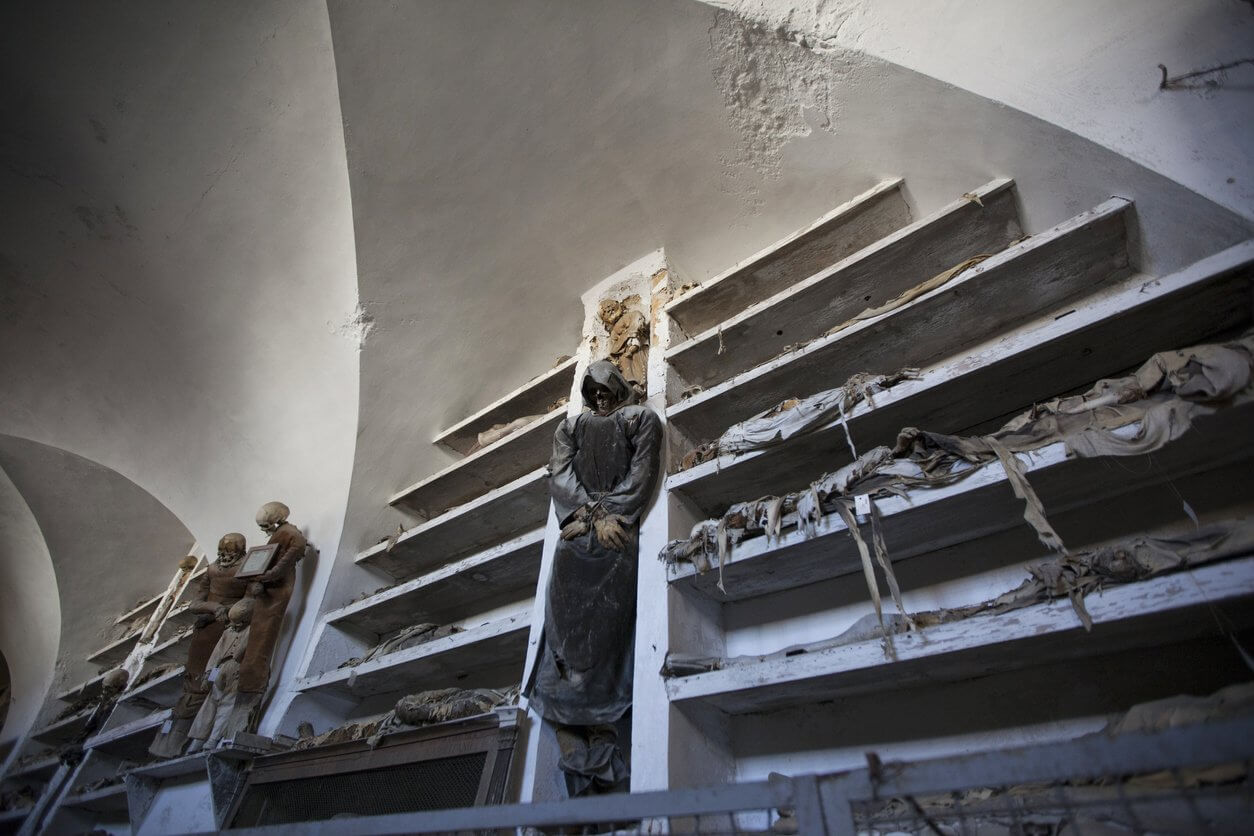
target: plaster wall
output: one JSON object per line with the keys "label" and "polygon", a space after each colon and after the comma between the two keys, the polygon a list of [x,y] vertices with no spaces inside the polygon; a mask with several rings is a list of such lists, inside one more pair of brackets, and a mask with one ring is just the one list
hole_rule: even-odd
{"label": "plaster wall", "polygon": [[[59,597],[59,611],[67,617],[60,627],[53,691],[58,691],[96,675],[97,667],[85,661],[87,656],[122,634],[113,624],[116,617],[144,599],[164,591],[181,560],[193,546],[193,538],[181,521],[151,495],[115,472],[65,451],[17,438],[0,435],[0,463],[27,504],[42,533],[57,578],[51,588]],[[35,611],[33,601],[19,600],[17,609],[22,618],[36,624],[46,618]]]}
{"label": "plaster wall", "polygon": [[[255,544],[262,540],[252,518],[261,502],[282,498],[315,546],[336,553],[355,443],[359,337],[366,326],[358,320],[349,195],[327,15],[322,4],[281,0],[269,3],[75,3],[6,4],[0,14],[0,117],[9,128],[0,142],[0,318],[1,432],[61,448],[116,471],[160,499],[210,553],[223,532],[241,531]],[[300,647],[314,616],[300,605],[329,573],[330,560],[303,565],[288,629]],[[100,596],[129,604],[139,595],[121,576],[98,578]],[[167,581],[170,555],[151,553],[149,571]],[[291,680],[296,650],[276,660],[276,679]],[[100,560],[85,540],[73,548],[85,562]]]}
{"label": "plaster wall", "polygon": [[1189,79],[1181,89],[1159,90],[1162,63],[1172,77],[1254,57],[1254,8],[1242,0],[1064,0],[1045,4],[1028,0],[946,0],[922,4],[893,0],[817,0],[801,4],[787,0],[707,0],[710,4],[753,19],[820,54],[854,49],[1015,108],[1066,129],[1162,174],[1248,218],[1254,217],[1254,148],[1248,140],[1248,126],[1254,118],[1254,64],[1246,63],[1221,73]]}
{"label": "plaster wall", "polygon": [[22,738],[35,721],[46,693],[52,682],[61,628],[61,610],[56,577],[48,550],[38,524],[28,505],[6,473],[0,468],[0,651],[7,663],[12,691],[8,712],[0,732],[0,742]]}
{"label": "plaster wall", "polygon": [[[374,323],[362,354],[360,429],[341,562],[408,522],[386,507],[389,495],[448,464],[452,457],[429,442],[439,431],[551,366],[556,355],[572,353],[579,338],[579,293],[643,253],[661,246],[684,281],[704,280],[886,177],[903,175],[917,217],[1000,175],[1016,178],[1026,229],[1039,232],[1118,193],[1136,200],[1142,268],[1163,273],[1249,235],[1251,223],[1114,151],[1001,103],[872,56],[836,46],[820,52],[756,21],[697,2],[595,0],[574,5],[547,0],[383,7],[333,0],[329,3],[352,189],[362,308]],[[324,608],[340,605],[379,581],[362,570],[345,569],[333,579]]]}

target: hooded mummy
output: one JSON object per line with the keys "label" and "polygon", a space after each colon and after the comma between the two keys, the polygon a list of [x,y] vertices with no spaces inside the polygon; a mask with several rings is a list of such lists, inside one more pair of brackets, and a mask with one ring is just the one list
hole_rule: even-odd
{"label": "hooded mummy", "polygon": [[[550,489],[561,525],[584,519],[590,523],[582,534],[558,541],[547,594],[543,641],[529,693],[532,706],[548,721],[564,725],[587,726],[616,722],[631,705],[639,520],[653,492],[658,473],[662,423],[649,408],[632,404],[632,389],[614,364],[602,360],[589,365],[580,388],[588,411],[564,420],[556,431],[550,469]],[[616,515],[628,537],[622,551],[606,547],[598,539],[592,522],[607,515]],[[602,394],[602,415],[597,412],[597,393]]]}

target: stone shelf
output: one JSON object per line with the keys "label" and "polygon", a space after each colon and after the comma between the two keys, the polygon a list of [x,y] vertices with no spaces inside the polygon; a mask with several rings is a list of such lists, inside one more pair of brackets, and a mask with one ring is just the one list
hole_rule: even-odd
{"label": "stone shelf", "polygon": [[453,635],[433,640],[351,668],[337,669],[306,678],[298,686],[298,690],[358,698],[381,694],[401,694],[446,687],[472,687],[493,686],[520,681],[525,658],[531,615],[531,601],[514,613]]}
{"label": "stone shelf", "polygon": [[202,561],[199,567],[193,571],[180,591],[176,601],[182,601],[196,583],[207,571],[207,564]]}
{"label": "stone shelf", "polygon": [[85,792],[69,795],[61,801],[61,806],[85,810],[103,814],[126,814],[128,810],[127,792],[124,783],[120,783]]}
{"label": "stone shelf", "polygon": [[478,434],[498,424],[507,423],[523,416],[547,413],[554,402],[570,395],[573,383],[576,360],[571,358],[538,376],[451,427],[442,431],[433,439],[433,443],[443,446],[454,452],[466,455],[476,442]]}
{"label": "stone shelf", "polygon": [[[1095,628],[1087,634],[1067,599],[1051,602],[999,615],[983,615],[894,637],[897,661],[888,660],[881,641],[867,641],[789,657],[765,660],[667,681],[667,693],[673,704],[706,704],[730,714],[761,712],[916,685],[960,680],[1075,658],[1088,657],[1218,632],[1211,605],[1247,602],[1254,593],[1254,556],[1104,590],[1086,597],[1085,604]],[[1227,614],[1243,613],[1244,626],[1249,626],[1254,609],[1248,606],[1224,606]]]}
{"label": "stone shelf", "polygon": [[103,668],[112,668],[125,660],[140,638],[143,632],[142,628],[114,641],[86,657],[88,662]]}
{"label": "stone shelf", "polygon": [[481,612],[534,595],[540,567],[544,528],[538,529],[424,575],[328,613],[325,621],[336,626],[354,628],[372,634],[383,635],[415,623],[428,622],[442,624],[457,621],[476,611]]}
{"label": "stone shelf", "polygon": [[547,463],[552,451],[554,431],[567,413],[565,405],[540,417],[519,429],[395,495],[390,501],[394,505],[400,505],[426,519],[430,519],[457,505],[474,499]]}
{"label": "stone shelf", "polygon": [[90,698],[101,692],[105,674],[101,673],[58,694],[54,699],[66,703],[72,703],[81,698]]}
{"label": "stone shelf", "polygon": [[54,746],[69,742],[79,735],[85,727],[94,709],[89,707],[83,711],[49,724],[42,729],[32,734],[32,738],[39,742]]}
{"label": "stone shelf", "polygon": [[128,770],[126,774],[140,778],[161,781],[171,778],[195,774],[206,774],[206,762],[211,756],[235,761],[247,761],[257,757],[257,753],[250,750],[240,749],[227,746],[222,746],[211,750],[198,752],[166,760],[157,760]]}
{"label": "stone shelf", "polygon": [[119,700],[120,703],[134,703],[147,704],[154,707],[171,707],[182,693],[184,667],[178,667],[139,686],[124,693]]}
{"label": "stone shelf", "polygon": [[54,775],[60,763],[58,755],[54,752],[15,768],[5,775],[3,781],[21,781],[45,783]]}
{"label": "stone shelf", "polygon": [[356,559],[357,564],[386,574],[400,581],[408,580],[457,559],[501,543],[520,533],[544,525],[548,513],[549,499],[546,467],[541,467],[487,494],[406,531],[396,542],[391,552],[381,543],[360,553]]}
{"label": "stone shelf", "polygon": [[[908,366],[925,367],[1077,297],[1131,275],[1126,222],[1131,203],[1116,197],[1047,231],[1008,247],[945,284],[889,312],[858,323],[736,375],[668,409],[668,420],[696,442],[716,438],[730,425],[771,407],[788,397],[801,396],[844,384],[851,375],[861,372],[889,373]],[[986,212],[997,206],[986,199]]]}
{"label": "stone shelf", "polygon": [[[1254,435],[1248,431],[1254,416],[1254,401],[1198,418],[1190,432],[1148,456],[1069,458],[1061,441],[1019,456],[1047,514],[1061,513],[1139,489],[1198,473],[1215,472],[1216,478],[1233,479],[1234,496],[1245,495],[1249,479],[1239,467],[1220,471],[1221,467],[1254,457]],[[1023,520],[1023,502],[1015,497],[1000,463],[992,462],[956,484],[935,488],[918,488],[878,501],[888,553],[894,562],[1027,524]],[[816,536],[808,539],[795,527],[769,543],[762,535],[733,546],[723,572],[726,595],[717,588],[718,568],[699,575],[691,564],[682,563],[667,567],[670,584],[722,602],[751,598],[861,571],[860,559],[855,545],[839,516],[833,513],[820,520]],[[1132,424],[1115,432],[1129,438],[1140,426]]]}
{"label": "stone shelf", "polygon": [[179,628],[190,626],[194,623],[197,617],[195,613],[190,612],[190,602],[186,602],[173,607],[163,622],[162,629],[172,626]]}
{"label": "stone shelf", "polygon": [[117,618],[114,623],[121,624],[128,622],[146,613],[149,617],[156,609],[163,597],[165,593],[163,592],[152,597]]}
{"label": "stone shelf", "polygon": [[715,326],[752,305],[828,267],[900,229],[910,221],[910,211],[901,191],[902,179],[896,178],[884,181],[831,211],[807,226],[790,234],[668,304],[663,309],[687,334],[697,334]]}
{"label": "stone shelf", "polygon": [[31,807],[7,810],[0,811],[0,826],[11,826],[16,825],[24,820],[35,807]]}
{"label": "stone shelf", "polygon": [[687,385],[710,386],[771,359],[792,344],[821,337],[828,330],[872,306],[880,304],[973,256],[1002,251],[1021,235],[1013,182],[1000,178],[973,192],[984,206],[963,198],[758,303],[666,351],[666,359]]}
{"label": "stone shelf", "polygon": [[[919,380],[907,381],[874,396],[874,406],[863,400],[847,414],[849,430],[860,452],[879,444],[891,445],[901,427],[915,426],[942,433],[960,433],[996,415],[1004,415],[1138,365],[1156,352],[1202,343],[1216,334],[1249,325],[1253,314],[1246,301],[1254,294],[1254,242],[1247,242],[1159,280],[1137,275],[1070,306],[1060,307],[1005,336],[986,341],[958,357],[923,370]],[[851,457],[839,418],[812,433],[766,449],[735,456],[728,454],[667,477],[666,488],[681,493],[704,513],[715,517],[736,501],[787,492],[847,463]]]}
{"label": "stone shelf", "polygon": [[183,634],[177,634],[153,647],[144,660],[146,665],[154,665],[170,663],[181,663],[185,661],[188,647],[192,635],[190,631]]}
{"label": "stone shelf", "polygon": [[171,709],[164,709],[102,732],[87,740],[83,747],[114,758],[132,761],[149,760],[148,748],[152,742],[156,730],[171,714]]}

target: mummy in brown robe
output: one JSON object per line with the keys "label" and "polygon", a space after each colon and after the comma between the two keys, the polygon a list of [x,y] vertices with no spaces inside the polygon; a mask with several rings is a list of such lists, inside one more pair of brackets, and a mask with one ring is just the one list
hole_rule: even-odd
{"label": "mummy in brown robe", "polygon": [[628,771],[613,726],[631,707],[632,695],[639,519],[652,494],[658,471],[662,427],[655,412],[633,403],[633,389],[613,362],[599,361],[589,365],[580,388],[589,411],[565,420],[556,431],[550,470],[550,489],[562,528],[547,592],[542,644],[528,694],[531,706],[546,720],[556,725],[562,752],[560,763],[571,795],[612,788],[625,780]]}
{"label": "mummy in brown robe", "polygon": [[197,614],[184,668],[183,691],[171,714],[170,727],[159,732],[150,749],[151,753],[159,757],[172,758],[182,754],[187,741],[187,733],[207,694],[209,686],[204,680],[206,663],[226,627],[228,609],[246,595],[248,581],[234,577],[246,549],[245,535],[230,532],[219,540],[217,561],[209,564],[190,594],[189,611]]}
{"label": "mummy in brown robe", "polygon": [[247,646],[240,666],[236,712],[248,714],[247,719],[237,716],[230,720],[231,727],[251,731],[255,729],[262,699],[269,684],[272,658],[279,636],[284,616],[295,585],[296,563],[304,557],[307,540],[296,527],[287,520],[291,510],[281,502],[267,502],[258,512],[256,520],[262,531],[270,535],[268,542],[279,546],[271,566],[265,573],[250,579],[249,594],[255,599]]}

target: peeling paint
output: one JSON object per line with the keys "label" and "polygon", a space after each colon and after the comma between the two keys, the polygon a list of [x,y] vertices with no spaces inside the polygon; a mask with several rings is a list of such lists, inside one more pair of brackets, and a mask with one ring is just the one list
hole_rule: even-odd
{"label": "peeling paint", "polygon": [[375,318],[359,302],[353,312],[340,324],[331,326],[332,332],[353,342],[359,350],[363,348],[368,338],[375,328],[376,324]]}
{"label": "peeling paint", "polygon": [[841,114],[835,90],[855,82],[855,72],[869,60],[853,51],[838,48],[828,39],[817,39],[812,32],[793,29],[719,8],[710,32],[713,72],[732,122],[742,137],[737,159],[726,161],[733,166],[748,167],[771,178],[779,177],[782,148],[794,139],[810,135],[815,128],[831,131]]}

